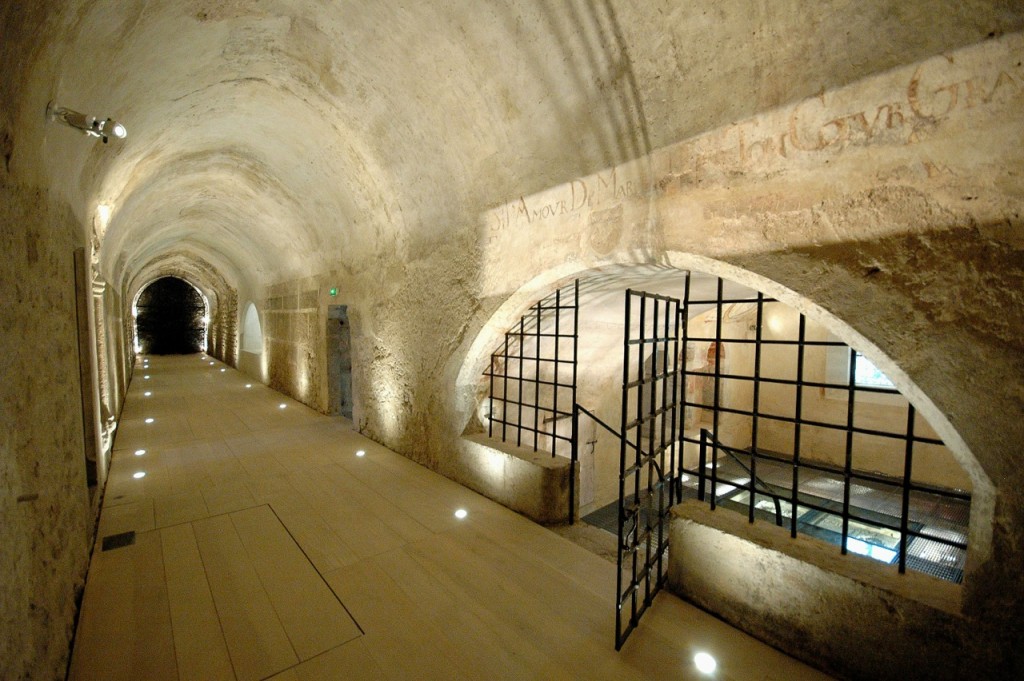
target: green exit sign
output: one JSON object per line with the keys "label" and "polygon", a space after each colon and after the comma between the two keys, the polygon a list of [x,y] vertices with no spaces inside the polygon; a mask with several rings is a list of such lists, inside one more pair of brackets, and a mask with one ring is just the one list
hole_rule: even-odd
{"label": "green exit sign", "polygon": [[329,292],[330,296],[334,297],[337,296],[338,291],[337,287],[330,287]]}

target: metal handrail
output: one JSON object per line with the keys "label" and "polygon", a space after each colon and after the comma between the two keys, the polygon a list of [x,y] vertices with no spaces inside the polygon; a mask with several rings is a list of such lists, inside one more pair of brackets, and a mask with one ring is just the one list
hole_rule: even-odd
{"label": "metal handrail", "polygon": [[[716,508],[717,494],[717,449],[722,449],[744,470],[750,475],[751,504],[757,493],[757,485],[760,484],[763,492],[772,498],[775,506],[776,516],[776,524],[781,527],[783,525],[780,498],[770,485],[762,480],[735,455],[738,450],[727,446],[719,442],[710,431],[701,428],[701,438],[700,475],[702,479],[705,474],[703,465],[706,460],[705,446],[709,440],[713,445],[712,458],[712,475],[711,506],[712,511]],[[753,458],[758,455],[756,450],[749,453]]]}
{"label": "metal handrail", "polygon": [[577,403],[575,405],[575,409],[587,415],[596,422],[612,434],[619,438],[623,437],[621,434],[602,420],[592,412],[581,405]]}
{"label": "metal handrail", "polygon": [[569,523],[574,525],[576,512],[575,495],[575,470],[578,459],[578,453],[579,413],[585,414],[610,433],[636,450],[642,455],[646,456],[646,452],[637,445],[624,439],[623,435],[606,423],[595,414],[578,403],[574,403],[572,415],[573,420],[572,427],[571,469],[569,479]]}
{"label": "metal handrail", "polygon": [[[764,488],[762,492],[773,499],[776,509],[776,524],[781,526],[781,506],[779,500],[784,497],[775,493],[770,485],[759,478],[736,456],[735,452],[748,453],[747,451],[729,447],[719,442],[710,431],[701,428],[700,476],[701,480],[698,498],[702,501],[706,500],[703,488],[704,468],[706,461],[705,449],[709,440],[714,448],[712,455],[712,497],[710,501],[711,509],[715,511],[717,499],[717,450],[722,449],[742,468],[751,475],[751,486],[735,485],[742,489],[750,489],[752,496],[756,493],[754,487],[758,482]],[[905,550],[905,543],[911,538],[916,537],[965,551],[969,548],[966,542],[941,537],[907,527],[906,518],[910,516],[906,513],[899,526],[893,525],[850,513],[848,518],[871,526],[890,530],[901,533],[901,552]],[[905,487],[915,491],[925,491],[945,498],[960,499],[965,498],[969,500],[971,496],[931,486],[912,485]],[[800,505],[810,509],[836,515],[836,511],[811,502],[801,500]],[[782,458],[750,450],[750,455],[772,461],[790,463]],[[833,469],[802,464],[810,468],[832,471]],[[890,484],[899,484],[894,482],[882,480]]]}

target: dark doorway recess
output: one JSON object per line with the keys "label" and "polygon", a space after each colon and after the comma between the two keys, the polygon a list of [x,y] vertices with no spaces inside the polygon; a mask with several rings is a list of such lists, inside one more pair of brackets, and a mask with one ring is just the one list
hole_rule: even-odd
{"label": "dark doorway recess", "polygon": [[200,293],[189,283],[174,277],[164,277],[153,282],[141,293],[136,305],[137,313],[136,326],[141,349],[144,354],[188,354],[201,351],[205,333],[204,317],[206,313],[206,306]]}
{"label": "dark doorway recess", "polygon": [[351,419],[353,414],[352,370],[350,324],[346,305],[333,305],[328,307],[327,335],[329,390],[329,413]]}

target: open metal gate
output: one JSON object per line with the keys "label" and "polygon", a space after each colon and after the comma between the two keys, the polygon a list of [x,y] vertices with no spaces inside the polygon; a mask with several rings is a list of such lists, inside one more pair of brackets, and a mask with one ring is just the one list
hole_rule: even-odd
{"label": "open metal gate", "polygon": [[682,393],[680,354],[681,326],[681,300],[640,291],[627,290],[625,297],[625,320],[619,489],[616,634],[616,651],[620,648],[665,582],[668,568],[668,515],[675,500],[672,479],[676,466],[681,416],[680,397]]}

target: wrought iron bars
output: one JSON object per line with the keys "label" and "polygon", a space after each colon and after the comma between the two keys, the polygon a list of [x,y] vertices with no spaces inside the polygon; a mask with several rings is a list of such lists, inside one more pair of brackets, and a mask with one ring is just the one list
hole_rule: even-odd
{"label": "wrought iron bars", "polygon": [[504,336],[501,346],[492,353],[489,367],[483,374],[489,379],[489,398],[488,435],[521,446],[531,447],[534,451],[549,449],[553,457],[558,454],[569,456],[573,438],[572,427],[560,431],[559,424],[573,416],[573,406],[576,402],[579,293],[579,279],[560,289],[534,304]]}
{"label": "wrought iron bars", "polygon": [[681,321],[679,300],[650,293],[626,290],[619,489],[616,627],[616,650],[619,650],[663,585],[667,576],[668,516],[675,499],[672,477],[676,462],[679,415],[680,337]]}
{"label": "wrought iron bars", "polygon": [[[858,385],[855,378],[857,353],[841,341],[808,340],[806,317],[800,314],[797,338],[764,339],[765,304],[776,302],[760,293],[729,298],[723,295],[723,281],[719,278],[716,296],[708,300],[689,300],[689,288],[682,307],[684,355],[689,343],[714,343],[716,360],[726,345],[754,344],[752,376],[724,371],[722,363],[716,361],[712,371],[692,371],[682,366],[684,384],[688,377],[714,381],[712,403],[683,399],[685,408],[712,410],[712,430],[705,434],[683,433],[682,441],[699,446],[698,464],[695,470],[680,464],[680,473],[698,476],[697,497],[705,500],[708,483],[712,486],[712,507],[717,505],[719,477],[717,470],[718,450],[749,459],[747,483],[729,482],[730,487],[748,491],[747,517],[754,522],[756,496],[767,497],[791,505],[790,530],[794,537],[798,528],[797,509],[801,507],[841,517],[841,551],[846,554],[851,521],[899,533],[899,571],[906,571],[908,543],[915,538],[964,551],[967,543],[911,527],[911,498],[915,492],[960,502],[970,502],[970,495],[963,492],[915,482],[912,473],[915,444],[942,445],[942,440],[920,435],[915,431],[915,409],[908,403],[906,425],[904,429],[886,430],[857,426],[855,418],[858,395],[885,393],[899,395],[895,389]],[[904,442],[902,474],[894,476],[855,470],[858,435],[891,439]],[[857,481],[898,489],[901,502],[897,517],[891,523],[868,517],[854,505],[851,490]],[[842,382],[806,380],[805,355],[810,348],[834,348],[848,355],[848,371]],[[805,427],[842,431],[845,437],[842,466],[807,458],[801,432]],[[812,418],[805,413],[802,393],[807,387],[828,390],[846,399],[846,416],[843,423],[832,423]],[[822,505],[800,491],[801,471],[818,471],[842,481],[841,509]],[[725,305],[746,304],[756,306],[755,338],[723,337],[722,321]],[[762,370],[762,350],[769,347],[791,347],[796,354],[796,379],[765,376]],[[723,414],[750,418],[751,446],[740,449],[728,447],[717,441],[720,419]],[[793,427],[792,453],[788,456],[762,450],[759,440],[762,422],[785,423]],[[776,485],[777,494],[764,488],[754,491],[759,482],[758,461],[792,467],[789,490]],[[721,401],[723,381],[743,381],[752,383],[753,400],[750,409],[724,405]],[[714,338],[690,335],[686,323],[694,306],[716,310]],[[768,385],[793,386],[795,393],[792,405],[762,405],[761,388]],[[709,446],[712,462],[707,462]],[[792,417],[781,413],[791,411]]]}

